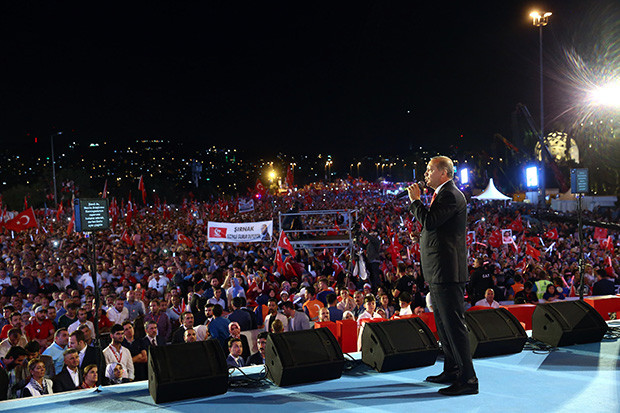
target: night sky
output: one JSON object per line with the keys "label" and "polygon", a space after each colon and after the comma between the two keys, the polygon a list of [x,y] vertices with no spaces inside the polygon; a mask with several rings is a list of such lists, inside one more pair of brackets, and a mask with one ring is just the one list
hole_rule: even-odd
{"label": "night sky", "polygon": [[[539,3],[519,1],[433,2],[427,8],[417,1],[302,1],[280,2],[203,1],[145,2],[138,7],[127,2],[1,2],[0,11],[2,78],[0,89],[0,138],[3,143],[28,144],[33,136],[46,136],[53,130],[74,130],[78,139],[124,141],[128,139],[164,137],[190,143],[245,148],[267,154],[279,151],[291,153],[319,152],[363,154],[400,153],[419,146],[437,148],[456,143],[472,148],[489,143],[494,132],[511,136],[511,113],[519,101],[527,105],[538,123],[538,32],[528,16],[532,9],[553,11],[551,22],[545,29],[545,45],[550,71],[558,71],[553,56],[561,56],[561,48],[580,36],[578,21],[594,8],[600,10],[618,2],[562,0]],[[562,109],[563,93],[550,79],[545,90],[550,119]]]}

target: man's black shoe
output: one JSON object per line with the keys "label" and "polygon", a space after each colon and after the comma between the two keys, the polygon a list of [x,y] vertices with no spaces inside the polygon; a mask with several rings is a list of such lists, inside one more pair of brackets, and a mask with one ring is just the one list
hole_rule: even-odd
{"label": "man's black shoe", "polygon": [[464,382],[458,381],[448,387],[437,390],[440,394],[448,396],[456,396],[463,395],[478,394],[478,381],[475,377]]}
{"label": "man's black shoe", "polygon": [[458,377],[459,376],[455,373],[450,373],[442,372],[441,374],[434,376],[428,376],[426,379],[427,382],[437,383],[444,384],[451,384],[457,381]]}

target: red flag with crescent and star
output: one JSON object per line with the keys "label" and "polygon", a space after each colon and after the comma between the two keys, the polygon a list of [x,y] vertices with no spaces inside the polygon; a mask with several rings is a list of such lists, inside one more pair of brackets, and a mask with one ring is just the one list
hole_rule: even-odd
{"label": "red flag with crescent and star", "polygon": [[13,218],[5,223],[5,227],[7,230],[19,232],[25,230],[29,228],[38,228],[38,224],[32,207],[30,207]]}
{"label": "red flag with crescent and star", "polygon": [[290,253],[292,257],[295,257],[295,251],[286,234],[283,230],[282,232],[281,230],[278,242],[277,247],[285,249]]}
{"label": "red flag with crescent and star", "polygon": [[178,243],[184,244],[190,248],[193,246],[193,243],[191,239],[185,235],[177,231],[177,239]]}

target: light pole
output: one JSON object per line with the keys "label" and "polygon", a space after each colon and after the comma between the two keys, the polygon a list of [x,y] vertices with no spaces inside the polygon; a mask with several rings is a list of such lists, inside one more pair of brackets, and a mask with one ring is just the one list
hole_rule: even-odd
{"label": "light pole", "polygon": [[358,162],[357,165],[357,175],[359,179],[360,176],[360,168],[361,162]]}
{"label": "light pole", "polygon": [[53,179],[54,199],[55,203],[55,207],[58,208],[57,191],[56,179],[55,166],[54,145],[54,136],[63,134],[61,133],[63,132],[56,132],[58,133],[51,134],[51,155],[52,165]]}
{"label": "light pole", "polygon": [[[540,13],[535,11],[530,14],[534,26],[539,28],[539,50],[540,80],[540,125],[541,147],[544,142],[544,110],[543,87],[543,27],[547,25],[549,21],[549,17],[553,14],[549,12]],[[539,188],[539,204],[543,204],[545,201],[546,190],[545,185],[544,160],[542,154],[542,146],[541,149],[541,158]]]}

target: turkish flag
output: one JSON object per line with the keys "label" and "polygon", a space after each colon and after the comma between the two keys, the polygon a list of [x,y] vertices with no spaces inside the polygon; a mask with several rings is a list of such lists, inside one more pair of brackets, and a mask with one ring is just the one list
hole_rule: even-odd
{"label": "turkish flag", "polygon": [[606,240],[602,240],[601,242],[601,246],[607,250],[609,250],[611,254],[614,254],[614,244],[611,236],[608,236]]}
{"label": "turkish flag", "polygon": [[342,265],[339,261],[337,257],[334,254],[332,262],[332,268],[333,268],[335,273],[333,274],[336,276],[342,272],[344,271],[344,267]]}
{"label": "turkish flag", "polygon": [[298,262],[294,261],[291,257],[287,257],[284,262],[284,275],[289,281],[293,277],[300,277],[304,268]]}
{"label": "turkish flag", "polygon": [[466,235],[466,243],[469,247],[470,246],[475,242],[475,232],[473,231],[468,231]]}
{"label": "turkish flag", "polygon": [[283,230],[282,232],[281,230],[277,246],[278,248],[282,248],[287,250],[291,255],[291,256],[295,257],[295,251],[286,234]]}
{"label": "turkish flag", "polygon": [[5,223],[5,229],[18,232],[25,230],[29,228],[38,228],[38,224],[32,207],[31,207],[20,213],[15,217]]}
{"label": "turkish flag", "polygon": [[277,247],[276,246],[275,261],[277,270],[283,275],[284,275],[284,264],[282,259],[281,248]]}
{"label": "turkish flag", "polygon": [[146,192],[143,179],[143,176],[140,176],[140,178],[138,188],[141,192],[143,201],[143,204],[147,205],[146,204]]}
{"label": "turkish flag", "polygon": [[370,230],[372,225],[367,215],[362,224],[362,229],[366,231],[368,231]]}
{"label": "turkish flag", "polygon": [[193,245],[193,244],[192,240],[183,234],[177,231],[177,239],[178,243],[184,244],[189,247],[191,248]]}
{"label": "turkish flag", "polygon": [[606,228],[603,228],[595,227],[594,231],[594,235],[593,238],[597,240],[599,240],[607,238],[607,232],[608,232]]}
{"label": "turkish flag", "polygon": [[73,211],[72,216],[67,229],[67,235],[69,235],[73,232],[75,223],[75,211],[73,208]]}
{"label": "turkish flag", "polygon": [[614,269],[612,265],[611,257],[608,256],[605,261],[606,265],[606,266],[605,270],[609,277],[613,277],[614,275]]}
{"label": "turkish flag", "polygon": [[63,207],[62,203],[59,203],[58,205],[58,209],[56,213],[56,221],[59,221],[60,219],[60,215],[61,215],[63,211]]}
{"label": "turkish flag", "polygon": [[524,230],[524,226],[523,228],[521,217],[520,216],[514,220],[509,226],[508,224],[508,229],[512,229],[512,231],[516,233]]}
{"label": "turkish flag", "polygon": [[132,237],[128,234],[127,230],[124,230],[122,234],[121,235],[121,240],[125,242],[129,245],[133,246],[134,244]]}
{"label": "turkish flag", "polygon": [[553,228],[548,231],[544,233],[544,237],[549,239],[556,240],[558,239],[559,235],[557,229],[558,228]]}
{"label": "turkish flag", "polygon": [[267,188],[265,188],[265,187],[259,179],[257,179],[255,189],[257,192],[261,197],[265,195],[267,192]]}
{"label": "turkish flag", "polygon": [[294,180],[293,171],[291,165],[289,164],[287,172],[286,181],[287,184],[289,188],[293,188]]}
{"label": "turkish flag", "polygon": [[417,242],[413,244],[411,248],[411,251],[412,253],[413,251],[415,260],[419,262],[420,260],[420,249],[419,242],[418,244]]}
{"label": "turkish flag", "polygon": [[498,248],[502,246],[502,235],[500,230],[497,230],[492,232],[488,240],[491,247]]}
{"label": "turkish flag", "polygon": [[527,245],[526,243],[526,254],[536,260],[539,260],[541,253],[540,251],[533,247],[528,243]]}

